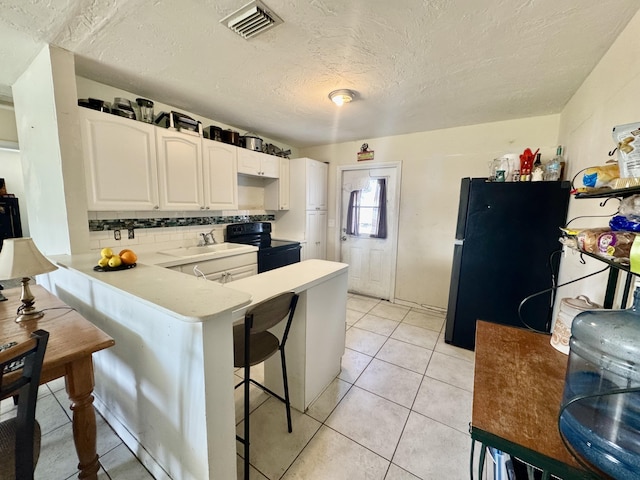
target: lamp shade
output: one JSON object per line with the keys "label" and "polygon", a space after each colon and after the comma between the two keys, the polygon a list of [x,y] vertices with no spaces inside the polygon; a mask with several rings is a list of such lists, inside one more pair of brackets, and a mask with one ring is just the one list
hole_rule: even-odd
{"label": "lamp shade", "polygon": [[59,268],[46,259],[37,248],[31,238],[26,237],[24,238],[15,238],[5,239],[0,254],[0,280],[4,280],[28,277],[53,271]]}

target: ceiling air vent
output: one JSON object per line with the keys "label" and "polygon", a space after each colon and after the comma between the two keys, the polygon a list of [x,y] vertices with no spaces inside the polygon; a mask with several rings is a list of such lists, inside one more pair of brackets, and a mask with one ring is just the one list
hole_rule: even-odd
{"label": "ceiling air vent", "polygon": [[258,0],[254,0],[248,4],[221,20],[220,23],[224,24],[230,29],[246,39],[253,37],[284,21],[270,10],[265,4]]}

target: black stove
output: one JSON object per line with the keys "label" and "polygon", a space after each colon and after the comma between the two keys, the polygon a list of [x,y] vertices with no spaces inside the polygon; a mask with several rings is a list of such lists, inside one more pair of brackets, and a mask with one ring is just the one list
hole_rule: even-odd
{"label": "black stove", "polygon": [[294,263],[300,262],[300,253],[301,247],[299,242],[279,240],[272,240],[271,235],[272,227],[270,222],[246,222],[248,223],[231,224],[226,227],[226,242],[254,245],[258,247],[258,273],[260,273]]}

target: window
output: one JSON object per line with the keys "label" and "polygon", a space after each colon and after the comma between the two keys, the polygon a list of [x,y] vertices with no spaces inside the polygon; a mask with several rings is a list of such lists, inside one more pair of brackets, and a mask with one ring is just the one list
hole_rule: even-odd
{"label": "window", "polygon": [[353,190],[350,194],[347,216],[347,233],[354,236],[378,238],[386,238],[387,234],[386,205],[386,178],[371,178],[365,188],[358,190]]}

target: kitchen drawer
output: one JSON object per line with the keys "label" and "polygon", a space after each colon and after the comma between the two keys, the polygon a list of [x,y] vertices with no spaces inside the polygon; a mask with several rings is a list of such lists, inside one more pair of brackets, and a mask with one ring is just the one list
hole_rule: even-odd
{"label": "kitchen drawer", "polygon": [[255,264],[257,269],[257,252],[249,252],[251,253],[240,254],[212,260],[206,260],[199,262],[191,262],[180,266],[180,271],[189,274],[194,274],[194,267],[197,266],[198,268],[205,276],[249,265]]}

